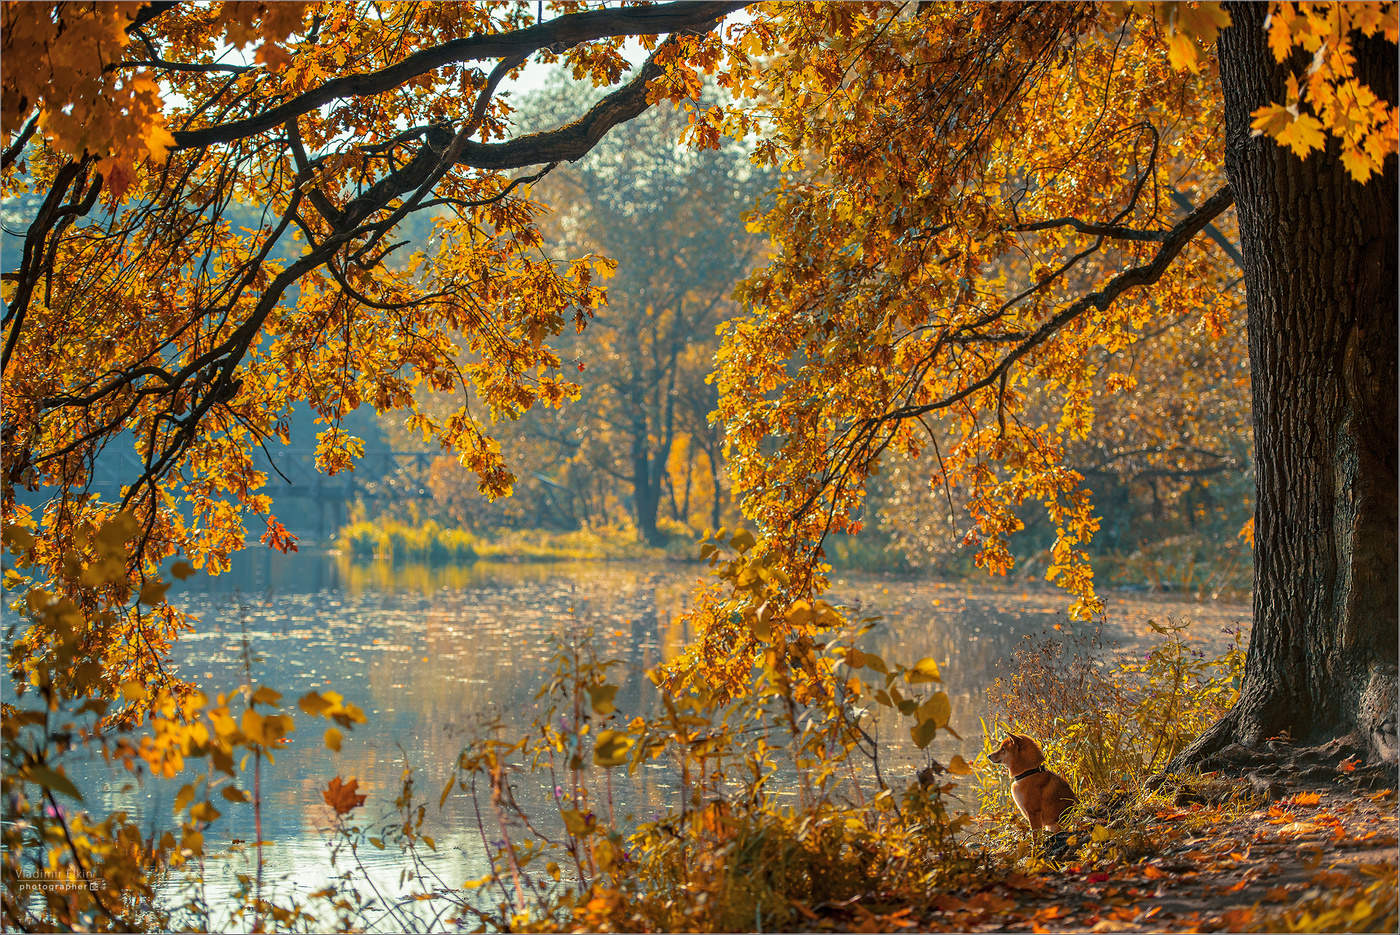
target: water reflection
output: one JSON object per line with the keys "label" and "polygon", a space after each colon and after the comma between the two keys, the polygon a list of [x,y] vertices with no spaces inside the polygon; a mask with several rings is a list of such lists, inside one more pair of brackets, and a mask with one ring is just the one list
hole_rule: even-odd
{"label": "water reflection", "polygon": [[[227,576],[192,578],[172,592],[172,601],[198,615],[201,623],[175,648],[175,671],[211,692],[228,691],[248,678],[294,697],[313,689],[338,691],[370,715],[335,754],[324,747],[320,727],[306,719],[263,774],[264,830],[272,888],[319,889],[332,874],[326,844],[330,815],[319,794],[331,776],[356,777],[375,815],[390,809],[407,765],[413,767],[420,796],[433,803],[466,739],[492,722],[525,727],[539,711],[536,693],[549,667],[552,637],[580,627],[596,631],[600,657],[626,660],[617,705],[625,713],[647,713],[657,702],[642,672],[681,651],[689,636],[676,621],[704,566],[624,563],[478,564],[466,567],[355,565],[333,556],[256,553]],[[958,751],[970,758],[980,747],[978,719],[984,712],[983,691],[1024,636],[1064,623],[1065,596],[1045,590],[851,576],[835,580],[832,597],[884,620],[861,644],[890,660],[909,662],[932,655],[943,671],[962,742],[941,734],[930,752],[943,759]],[[1224,643],[1221,628],[1246,621],[1247,607],[1118,595],[1109,597],[1110,634],[1130,643],[1144,636],[1147,618],[1195,618],[1199,639]],[[440,815],[430,805],[429,832],[439,840],[434,869],[451,885],[485,874],[485,859],[470,797],[454,794]],[[111,774],[104,805],[168,817],[174,786],[154,783],[133,791],[123,776]],[[663,810],[675,797],[673,778],[663,769],[647,769],[635,790],[620,790],[620,809],[639,813]],[[879,729],[891,781],[906,781],[923,760],[902,726],[887,718]],[[251,806],[229,804],[208,840],[253,840]],[[390,851],[361,853],[378,886],[397,892],[399,855]],[[552,788],[544,781],[515,793],[528,810],[550,804]]]}

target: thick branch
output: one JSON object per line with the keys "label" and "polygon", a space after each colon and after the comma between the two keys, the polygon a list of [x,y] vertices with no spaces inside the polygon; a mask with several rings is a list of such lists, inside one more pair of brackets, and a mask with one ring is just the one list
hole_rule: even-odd
{"label": "thick branch", "polygon": [[1032,232],[1063,227],[1069,227],[1079,232],[1114,239],[1143,242],[1163,242],[1173,233],[1168,230],[1142,230],[1130,228],[1119,225],[1088,222],[1072,217],[1063,217],[1035,222],[1030,222],[1014,225],[1009,229],[1020,232]]}
{"label": "thick branch", "polygon": [[1215,218],[1234,203],[1234,195],[1228,185],[1220,188],[1198,208],[1171,229],[1170,235],[1150,263],[1127,270],[1114,277],[1103,290],[1085,296],[1064,309],[1009,352],[986,376],[953,394],[931,403],[903,406],[867,421],[872,424],[912,417],[951,406],[996,383],[1026,354],[1049,339],[1066,325],[1092,309],[1105,310],[1123,293],[1130,289],[1153,284],[1164,274],[1180,251]]}
{"label": "thick branch", "polygon": [[[500,34],[467,37],[420,51],[395,64],[375,72],[339,77],[256,116],[224,124],[175,133],[175,150],[204,147],[229,142],[269,130],[340,98],[373,96],[399,86],[413,78],[452,63],[523,56],[556,44],[567,46],[602,38],[648,35],[672,32],[710,22],[746,5],[742,0],[728,0],[724,2],[674,2],[654,6],[599,10],[565,15],[528,28]],[[546,154],[512,166],[554,161],[557,157]]]}

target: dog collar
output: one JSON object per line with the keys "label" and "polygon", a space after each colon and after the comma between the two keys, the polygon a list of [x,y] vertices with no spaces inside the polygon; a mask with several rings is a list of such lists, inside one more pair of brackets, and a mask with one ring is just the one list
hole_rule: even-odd
{"label": "dog collar", "polygon": [[1046,771],[1044,765],[1042,764],[1018,774],[1013,777],[1013,783],[1035,774]]}

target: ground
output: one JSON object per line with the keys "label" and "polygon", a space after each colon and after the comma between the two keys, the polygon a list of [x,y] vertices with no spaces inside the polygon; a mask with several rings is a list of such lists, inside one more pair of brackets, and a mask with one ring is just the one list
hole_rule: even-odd
{"label": "ground", "polygon": [[[1273,769],[1257,766],[1247,774],[1207,774],[1191,787],[1169,790],[1133,808],[1080,820],[1058,850],[1021,842],[1012,873],[988,873],[989,882],[935,895],[927,908],[851,907],[812,922],[813,926],[871,931],[1196,932],[1235,931],[1294,932],[1397,932],[1397,802],[1393,771],[1357,769],[1349,758],[1320,769],[1325,747],[1291,754]],[[1005,816],[979,816],[986,840],[1007,842]]]}

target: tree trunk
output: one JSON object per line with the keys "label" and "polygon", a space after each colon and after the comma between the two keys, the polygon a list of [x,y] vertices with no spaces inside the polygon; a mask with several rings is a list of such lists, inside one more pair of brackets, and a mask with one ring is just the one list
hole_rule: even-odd
{"label": "tree trunk", "polygon": [[[1241,698],[1235,709],[1180,758],[1179,763],[1200,762],[1228,743],[1254,744],[1285,731],[1296,741],[1318,741],[1350,733],[1375,756],[1392,761],[1396,755],[1397,587],[1397,316],[1396,159],[1388,159],[1384,175],[1361,185],[1348,177],[1334,146],[1301,159],[1266,136],[1251,136],[1250,112],[1285,97],[1285,78],[1299,62],[1274,63],[1262,24],[1268,5],[1230,4],[1231,25],[1219,37],[1219,64],[1226,108],[1226,168],[1236,201],[1245,268],[1257,476],[1253,625]],[[1380,95],[1392,95],[1396,84],[1395,48],[1379,40],[1356,43],[1359,77]]]}
{"label": "tree trunk", "polygon": [[647,428],[645,418],[637,408],[632,420],[631,457],[634,518],[639,537],[649,545],[660,545],[662,538],[656,523],[661,496],[659,480],[647,442]]}

